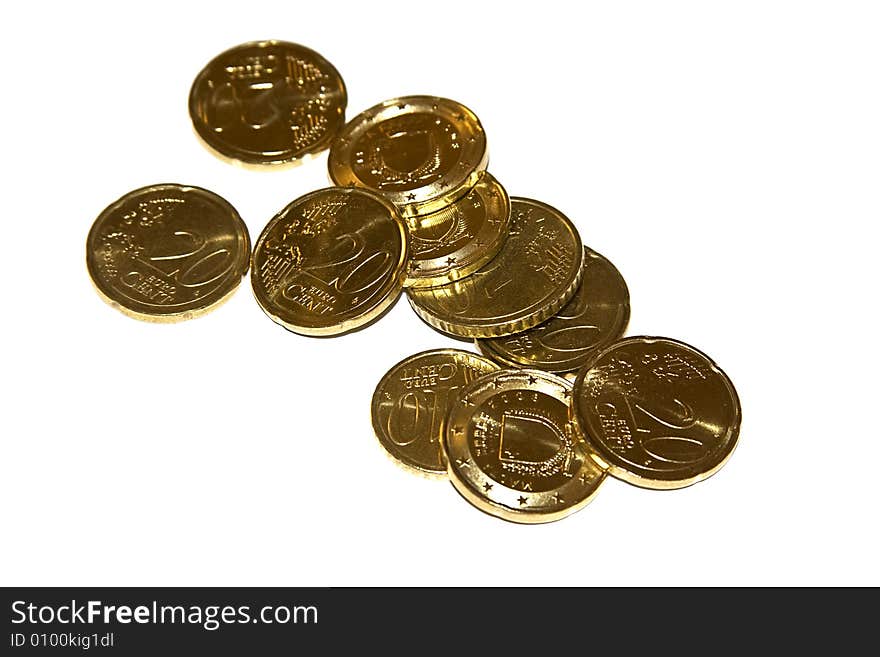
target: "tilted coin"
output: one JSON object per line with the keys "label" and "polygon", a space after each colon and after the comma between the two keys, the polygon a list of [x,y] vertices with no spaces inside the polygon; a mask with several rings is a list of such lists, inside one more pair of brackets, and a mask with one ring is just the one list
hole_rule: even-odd
{"label": "tilted coin", "polygon": [[466,194],[486,168],[488,161],[486,136],[476,115],[466,107],[452,100],[430,96],[408,96],[385,101],[359,114],[347,124],[331,146],[328,164],[330,178],[336,185],[364,187],[381,193],[398,206],[405,217],[437,211]]}
{"label": "tilted coin", "polygon": [[574,295],[582,276],[583,247],[576,229],[561,212],[545,204],[530,199],[512,198],[509,234],[496,257],[471,275],[451,283],[435,287],[408,289],[408,296],[412,308],[427,323],[440,331],[457,336],[475,338],[495,337],[524,331],[548,319],[561,309]]}
{"label": "tilted coin", "polygon": [[726,375],[705,354],[683,343],[665,338],[634,337],[619,341],[601,352],[589,366],[581,371],[575,383],[573,405],[578,422],[588,441],[593,459],[612,475],[635,485],[658,489],[681,488],[705,479],[722,467],[736,446],[741,422],[741,409],[735,389]]}
{"label": "tilted coin", "polygon": [[383,377],[373,395],[371,409],[373,427],[381,444],[400,464],[426,475],[447,475],[447,465],[442,443],[446,417],[458,390],[483,374],[498,369],[494,363],[475,354],[455,349],[439,349],[419,353],[403,360],[390,369]]}
{"label": "tilted coin", "polygon": [[106,301],[127,315],[147,321],[166,322],[186,320],[204,313],[226,300],[237,288],[248,268],[250,257],[250,242],[247,229],[236,210],[223,198],[205,189],[177,184],[159,184],[134,190],[108,206],[96,219],[87,238],[86,254],[87,268],[97,290]]}
{"label": "tilted coin", "polygon": [[525,332],[502,337],[476,340],[477,346],[483,354],[504,365],[516,367],[532,367],[562,374],[576,370],[586,363],[601,349],[622,335],[629,320],[630,311],[628,290],[624,280],[614,265],[601,255],[585,246],[581,284],[571,301],[552,318]]}
{"label": "tilted coin", "polygon": [[499,370],[480,377],[461,391],[449,414],[445,435],[450,479],[462,496],[483,511],[504,519],[524,523],[539,523],[560,519],[585,506],[592,498],[605,476],[586,453],[586,445],[570,414],[571,383],[560,377],[538,370]]}
{"label": "tilted coin", "polygon": [[296,333],[315,336],[338,335],[364,326],[377,318],[394,303],[402,289],[408,255],[408,239],[403,222],[394,206],[385,199],[369,191],[343,188],[326,188],[308,194],[293,201],[271,220],[260,235],[254,250],[251,282],[257,302],[274,321]]}
{"label": "tilted coin", "polygon": [[207,145],[223,156],[251,164],[274,164],[293,161],[328,148],[332,139],[344,124],[347,98],[345,85],[337,70],[319,54],[299,44],[272,40],[246,43],[227,50],[208,63],[195,79],[189,97],[189,111],[196,132]]}
{"label": "tilted coin", "polygon": [[494,257],[502,246],[507,236],[510,217],[510,200],[504,188],[489,173],[484,173],[477,184],[463,197],[439,212],[411,217],[406,221],[409,229],[411,253],[406,287],[430,287],[454,281],[474,272]]}

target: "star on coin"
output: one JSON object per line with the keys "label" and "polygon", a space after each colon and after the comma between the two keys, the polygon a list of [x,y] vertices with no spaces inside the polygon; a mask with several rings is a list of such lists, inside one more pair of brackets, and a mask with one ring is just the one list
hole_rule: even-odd
{"label": "star on coin", "polygon": [[554,493],[553,498],[557,504],[561,504],[564,502],[564,498],[563,498],[558,492]]}
{"label": "star on coin", "polygon": [[533,376],[531,374],[528,378],[528,380],[529,384],[533,384],[536,383],[537,379]]}
{"label": "star on coin", "polygon": [[415,261],[411,261],[410,266],[411,271],[417,271],[421,269],[421,265],[417,262]]}
{"label": "star on coin", "polygon": [[582,484],[582,485],[587,486],[591,480],[593,478],[586,473],[582,473],[579,479]]}
{"label": "star on coin", "polygon": [[401,103],[397,105],[398,109],[403,110],[404,110],[409,106],[405,103]]}
{"label": "star on coin", "polygon": [[526,504],[528,500],[527,498],[521,495],[517,500],[521,506]]}
{"label": "star on coin", "polygon": [[465,467],[470,467],[471,463],[469,458],[465,459],[458,458],[457,460],[456,458],[456,464],[460,467],[464,468]]}
{"label": "star on coin", "polygon": [[489,492],[493,487],[494,486],[490,483],[486,482],[483,486],[484,491]]}
{"label": "star on coin", "polygon": [[451,265],[455,263],[457,258],[449,256],[446,260],[447,265]]}
{"label": "star on coin", "polygon": [[415,200],[416,197],[414,193],[410,193],[406,195],[406,199],[409,201],[411,201]]}

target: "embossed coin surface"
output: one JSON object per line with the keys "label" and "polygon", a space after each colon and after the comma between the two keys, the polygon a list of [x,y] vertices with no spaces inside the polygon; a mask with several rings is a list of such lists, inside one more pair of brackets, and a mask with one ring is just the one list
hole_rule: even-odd
{"label": "embossed coin surface", "polygon": [[430,287],[454,281],[474,272],[494,257],[502,246],[507,236],[510,217],[510,200],[504,188],[489,173],[484,173],[479,181],[465,196],[438,212],[412,217],[407,220],[411,241],[411,253],[406,287]]}
{"label": "embossed coin surface", "polygon": [[325,188],[308,194],[293,201],[270,221],[259,237],[253,255],[252,286],[258,303],[273,320],[292,331],[306,335],[325,336],[341,334],[363,326],[377,318],[394,303],[402,289],[408,253],[408,239],[403,221],[392,204],[374,193],[359,189]]}
{"label": "embossed coin surface", "polygon": [[247,229],[236,210],[223,198],[205,189],[177,184],[159,184],[132,191],[108,206],[95,221],[87,238],[86,257],[88,271],[100,295],[113,306],[129,316],[148,321],[167,322],[184,320],[200,315],[217,306],[236,290],[248,267],[250,256],[250,242]]}
{"label": "embossed coin surface", "polygon": [[661,489],[681,488],[709,477],[725,463],[736,446],[741,422],[741,409],[735,389],[726,375],[703,353],[683,343],[665,338],[634,337],[621,340],[602,351],[590,365],[580,373],[575,383],[573,407],[579,424],[589,443],[594,461],[617,478],[642,487]]}
{"label": "embossed coin surface", "polygon": [[618,270],[603,256],[584,247],[583,274],[579,288],[567,305],[550,319],[525,332],[498,338],[476,340],[477,346],[483,354],[502,364],[515,367],[533,367],[561,374],[579,369],[600,350],[622,335],[629,321],[630,310],[628,288]]}
{"label": "embossed coin surface", "polygon": [[274,164],[292,161],[328,148],[332,139],[344,124],[347,98],[345,86],[337,70],[319,54],[301,45],[282,41],[260,41],[242,44],[224,52],[208,63],[195,79],[189,96],[189,111],[196,133],[213,149],[226,157],[253,164]]}
{"label": "embossed coin surface", "polygon": [[409,301],[415,312],[427,323],[443,332],[462,337],[495,337],[524,331],[548,319],[563,307],[574,295],[582,275],[583,248],[576,229],[564,215],[550,206],[530,199],[511,198],[512,210],[508,236],[496,257],[471,275],[451,283],[431,288],[408,289]]}
{"label": "embossed coin surface", "polygon": [[374,392],[371,409],[373,426],[380,443],[400,464],[424,474],[445,476],[448,470],[442,443],[446,417],[458,390],[483,374],[498,369],[494,363],[475,354],[455,349],[438,349],[416,354],[398,363],[385,374]]}
{"label": "embossed coin surface", "polygon": [[445,434],[450,479],[463,497],[487,513],[515,522],[536,523],[557,520],[585,506],[592,499],[605,475],[586,454],[586,446],[570,415],[571,383],[560,377],[538,370],[500,370],[483,376],[462,390],[449,415]]}
{"label": "embossed coin surface", "polygon": [[358,115],[347,124],[331,146],[328,163],[330,179],[337,185],[364,187],[381,193],[398,206],[404,216],[434,212],[462,197],[477,181],[488,162],[488,153],[485,133],[476,115],[466,107],[452,100],[429,96],[409,96],[385,101]]}

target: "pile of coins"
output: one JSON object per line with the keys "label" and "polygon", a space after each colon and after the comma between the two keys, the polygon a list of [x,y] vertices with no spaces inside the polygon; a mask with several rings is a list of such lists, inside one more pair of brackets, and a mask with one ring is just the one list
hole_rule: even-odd
{"label": "pile of coins", "polygon": [[574,224],[560,211],[537,200],[511,196],[489,172],[486,134],[476,114],[458,102],[433,96],[406,96],[381,102],[345,123],[346,88],[336,69],[320,55],[295,43],[268,41],[244,44],[218,55],[195,79],[188,104],[196,133],[216,154],[250,164],[270,165],[303,159],[329,147],[328,170],[333,186],[296,198],[267,223],[251,251],[247,228],[234,208],[216,194],[197,187],[168,184],[136,189],[109,206],[96,220],[87,239],[87,266],[99,294],[127,315],[157,322],[192,318],[226,300],[250,267],[254,297],[269,318],[293,332],[311,336],[341,335],[379,320],[405,290],[411,307],[422,320],[445,335],[474,341],[481,355],[458,349],[433,349],[402,360],[382,378],[372,398],[372,422],[380,442],[397,461],[418,473],[449,478],[463,498],[490,514],[517,522],[545,522],[566,516],[590,501],[607,474],[647,488],[680,488],[704,479],[722,467],[737,443],[741,413],[735,390],[724,373],[704,354],[674,339],[639,337],[621,339],[629,319],[629,293],[622,276],[607,259],[583,245]]}

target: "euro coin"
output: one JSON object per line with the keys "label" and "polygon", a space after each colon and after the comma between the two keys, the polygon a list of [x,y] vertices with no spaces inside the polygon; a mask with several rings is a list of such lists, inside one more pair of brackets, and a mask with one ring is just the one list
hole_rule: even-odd
{"label": "euro coin", "polygon": [[572,300],[552,318],[527,331],[499,338],[481,339],[476,340],[479,350],[488,357],[507,366],[536,368],[561,374],[577,370],[585,364],[600,350],[623,335],[629,320],[630,310],[628,289],[624,280],[614,265],[601,255],[585,246],[581,283]]}
{"label": "euro coin", "polygon": [[586,445],[570,414],[571,383],[560,377],[538,370],[499,370],[480,377],[462,390],[450,412],[445,435],[450,479],[462,496],[478,508],[494,516],[519,523],[541,523],[560,519],[583,507],[593,498],[605,476],[586,453]]}
{"label": "euro coin", "polygon": [[381,193],[398,206],[405,217],[437,211],[465,195],[476,182],[488,164],[488,153],[485,133],[476,115],[466,107],[452,100],[430,96],[408,96],[385,101],[359,114],[346,125],[331,146],[328,164],[330,178],[337,185],[362,187]]}
{"label": "euro coin", "polygon": [[88,272],[99,294],[111,305],[129,316],[148,321],[167,322],[186,320],[204,313],[220,304],[234,292],[247,271],[250,259],[250,242],[246,226],[235,209],[224,199],[210,191],[196,187],[176,184],[159,184],[134,190],[108,206],[96,219],[87,237],[86,257]]}
{"label": "euro coin", "polygon": [[483,374],[498,369],[494,363],[475,354],[455,349],[437,349],[416,354],[398,363],[383,376],[373,395],[371,407],[372,423],[380,443],[398,463],[411,470],[430,476],[445,476],[447,472],[446,458],[443,449],[443,433],[446,417],[458,390]]}
{"label": "euro coin", "polygon": [[573,406],[577,420],[589,444],[593,458],[599,466],[617,478],[638,486],[657,489],[682,488],[709,477],[724,465],[737,444],[741,420],[741,409],[735,389],[726,374],[703,353],[683,343],[665,338],[633,337],[616,342],[598,354],[593,362],[580,372],[574,386]]}
{"label": "euro coin", "polygon": [[502,246],[507,236],[510,217],[510,200],[504,188],[489,173],[484,173],[478,183],[463,197],[440,211],[426,215],[418,215],[407,220],[410,237],[411,254],[405,287],[432,287],[457,280],[474,272],[494,257]]}
{"label": "euro coin", "polygon": [[362,327],[376,319],[395,302],[402,289],[408,255],[408,239],[403,221],[391,203],[370,191],[341,188],[326,188],[308,194],[293,201],[271,220],[260,235],[253,253],[252,287],[259,305],[276,322],[296,333],[313,336],[337,335]]}
{"label": "euro coin", "polygon": [[211,60],[197,76],[191,88],[189,99],[189,111],[196,133],[211,149],[223,156],[249,164],[276,164],[294,161],[325,149],[344,124],[347,98],[345,85],[337,70],[321,55],[299,44],[272,40],[246,43],[229,49]]}
{"label": "euro coin", "polygon": [[583,248],[575,226],[561,212],[545,204],[530,199],[512,198],[509,234],[497,255],[474,273],[454,282],[430,288],[415,288],[408,290],[410,304],[419,317],[441,332],[464,338],[489,338],[521,332],[539,324],[554,315],[573,297],[582,276]]}

